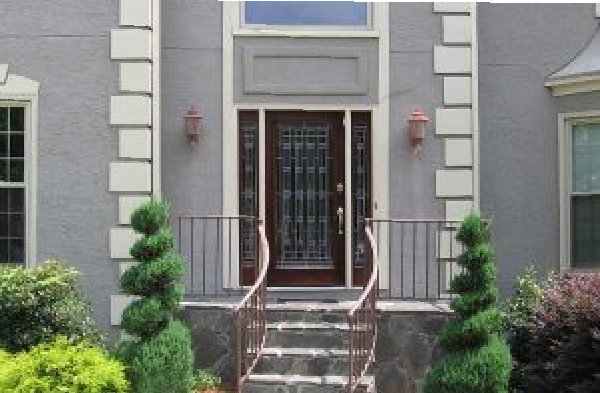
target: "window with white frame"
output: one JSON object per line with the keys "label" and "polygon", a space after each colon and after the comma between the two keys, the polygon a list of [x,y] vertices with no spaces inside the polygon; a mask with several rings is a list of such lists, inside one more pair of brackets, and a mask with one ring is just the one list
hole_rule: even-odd
{"label": "window with white frame", "polygon": [[570,124],[568,137],[570,141],[569,174],[570,180],[567,185],[568,201],[566,201],[569,213],[570,239],[569,237],[571,267],[578,269],[600,268],[600,119],[595,121],[591,120],[578,121]]}
{"label": "window with white frame", "polygon": [[24,264],[26,260],[26,195],[25,162],[26,158],[25,145],[27,124],[26,117],[27,108],[22,104],[0,102],[0,263]]}
{"label": "window with white frame", "polygon": [[343,1],[244,1],[241,8],[241,23],[244,27],[273,29],[282,28],[288,29],[305,28],[319,29],[328,27],[338,29],[370,29],[372,25],[371,20],[371,4],[363,2]]}

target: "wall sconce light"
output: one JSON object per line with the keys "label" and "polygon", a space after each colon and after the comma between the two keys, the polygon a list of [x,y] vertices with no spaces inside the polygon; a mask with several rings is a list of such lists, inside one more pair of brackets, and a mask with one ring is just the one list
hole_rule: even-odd
{"label": "wall sconce light", "polygon": [[190,142],[193,146],[197,145],[200,139],[201,129],[201,124],[202,116],[199,111],[193,104],[190,109],[181,116],[184,120],[184,129],[187,136]]}
{"label": "wall sconce light", "polygon": [[425,126],[429,119],[424,112],[418,110],[414,110],[411,114],[408,120],[408,134],[410,142],[416,156],[420,156],[423,149],[423,144],[425,137]]}

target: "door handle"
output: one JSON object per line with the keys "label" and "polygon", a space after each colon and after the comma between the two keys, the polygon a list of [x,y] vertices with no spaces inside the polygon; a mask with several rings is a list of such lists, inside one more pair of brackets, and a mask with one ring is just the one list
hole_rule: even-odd
{"label": "door handle", "polygon": [[343,207],[339,206],[337,210],[338,226],[338,234],[340,234],[340,235],[344,233],[344,211]]}

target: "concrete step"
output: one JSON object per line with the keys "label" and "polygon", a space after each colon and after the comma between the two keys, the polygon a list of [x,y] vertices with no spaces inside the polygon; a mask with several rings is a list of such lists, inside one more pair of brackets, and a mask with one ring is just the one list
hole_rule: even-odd
{"label": "concrete step", "polygon": [[264,349],[261,357],[256,367],[255,372],[261,374],[300,375],[325,376],[326,375],[347,375],[349,371],[348,361],[349,351],[341,349],[298,348],[271,348],[269,347]]}
{"label": "concrete step", "polygon": [[[294,375],[264,374],[254,374],[249,377],[243,388],[244,393],[347,393],[348,389],[347,385],[348,381],[348,377],[342,376],[316,376]],[[374,377],[364,377],[356,391],[358,393],[375,393]]]}
{"label": "concrete step", "polygon": [[267,318],[269,322],[316,322],[339,323],[344,323],[348,321],[346,315],[352,304],[351,302],[328,303],[324,302],[291,302],[285,303],[269,304],[267,308]]}
{"label": "concrete step", "polygon": [[349,328],[347,324],[341,323],[313,322],[278,322],[267,324],[267,347],[295,348],[314,348],[331,349],[335,348],[340,349],[349,348]]}

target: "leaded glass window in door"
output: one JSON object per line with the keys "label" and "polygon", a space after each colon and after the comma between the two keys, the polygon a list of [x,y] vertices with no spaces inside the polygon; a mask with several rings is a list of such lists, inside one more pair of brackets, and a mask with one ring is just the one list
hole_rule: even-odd
{"label": "leaded glass window in door", "polygon": [[332,264],[331,223],[331,213],[332,185],[334,181],[333,129],[331,123],[324,121],[298,120],[280,124],[277,128],[278,137],[276,162],[277,188],[276,194],[278,214],[277,233],[280,249],[278,265],[299,267],[297,265],[311,266],[328,265]]}
{"label": "leaded glass window in door", "polygon": [[367,241],[365,231],[366,218],[370,217],[370,156],[369,152],[370,146],[370,117],[368,113],[353,113],[352,117],[351,136],[351,156],[352,212],[352,242],[353,246],[352,261],[354,267],[361,267],[365,266],[367,251]]}
{"label": "leaded glass window in door", "polygon": [[[253,217],[258,217],[258,112],[254,111],[241,111],[239,114],[239,140],[240,158],[239,209],[241,215]],[[257,240],[254,222],[247,220],[241,220],[240,225],[241,251],[241,256],[242,262],[246,265],[253,266],[255,262]]]}

